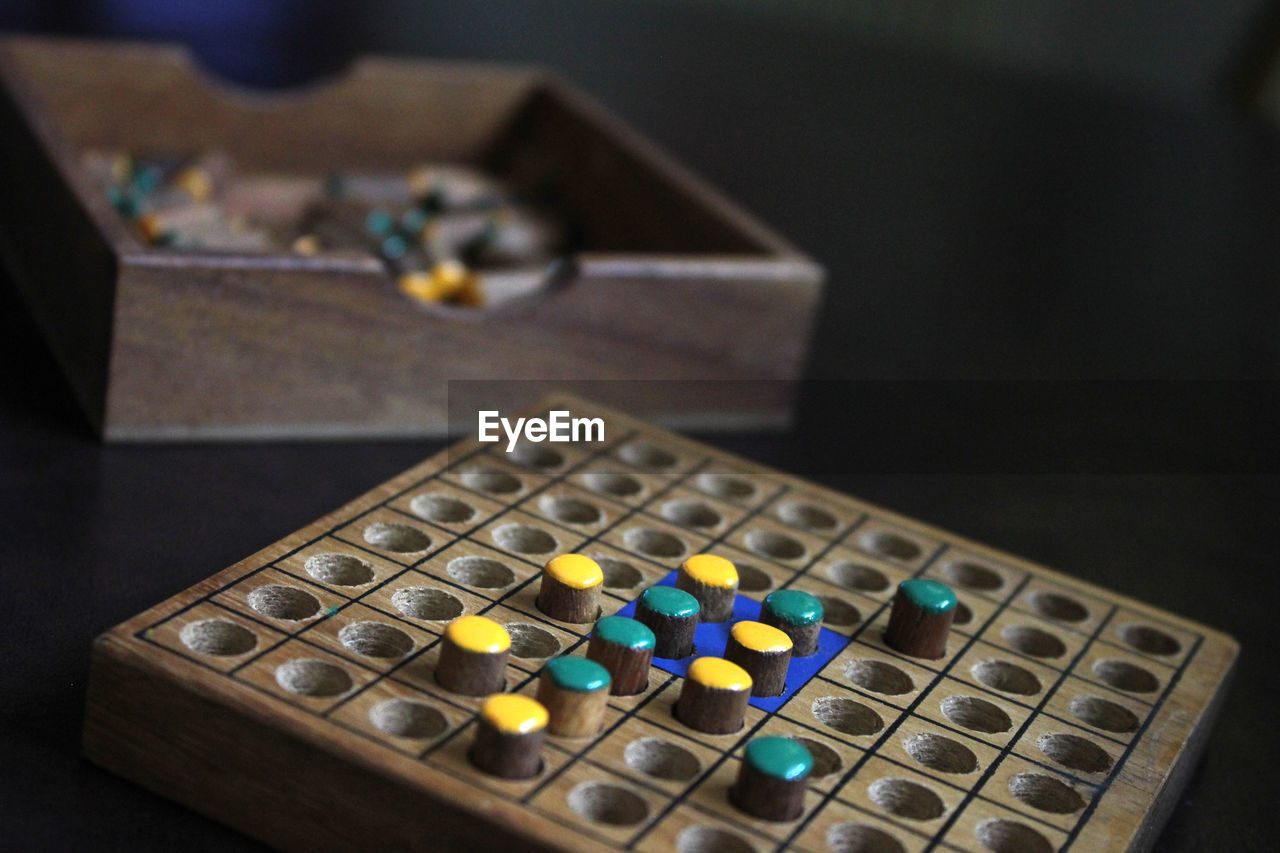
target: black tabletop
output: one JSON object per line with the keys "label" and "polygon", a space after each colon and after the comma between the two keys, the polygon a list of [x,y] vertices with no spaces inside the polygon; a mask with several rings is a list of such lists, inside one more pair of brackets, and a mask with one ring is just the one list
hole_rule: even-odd
{"label": "black tabletop", "polygon": [[[1223,102],[1169,103],[878,46],[845,34],[655,7],[651,14],[630,10],[625,31],[604,15],[582,19],[571,46],[540,32],[423,51],[542,61],[559,67],[829,266],[830,280],[794,430],[779,435],[704,435],[714,443],[1222,629],[1244,645],[1238,673],[1207,750],[1158,845],[1161,850],[1267,849],[1276,831],[1276,668],[1270,623],[1278,605],[1274,572],[1280,528],[1275,428],[1280,266],[1280,143]],[[0,400],[0,540],[5,568],[0,604],[0,819],[6,848],[235,849],[255,842],[89,765],[78,754],[91,637],[289,533],[433,452],[433,442],[103,446],[95,440],[11,284],[0,282],[0,333],[7,371]]]}

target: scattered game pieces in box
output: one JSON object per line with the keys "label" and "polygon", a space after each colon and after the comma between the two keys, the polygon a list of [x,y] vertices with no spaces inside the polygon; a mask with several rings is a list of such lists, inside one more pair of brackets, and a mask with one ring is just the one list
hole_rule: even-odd
{"label": "scattered game pieces in box", "polygon": [[579,400],[543,405],[605,418],[605,442],[520,447],[514,454],[470,441],[443,452],[319,521],[106,633],[95,645],[84,738],[87,754],[102,765],[272,844],[290,849],[485,847],[713,851],[1134,850],[1151,846],[1202,746],[1238,651],[1229,636]]}
{"label": "scattered game pieces in box", "polygon": [[84,154],[84,166],[115,209],[147,245],[189,250],[256,253],[288,251],[310,257],[324,252],[371,251],[381,259],[406,295],[427,302],[479,307],[534,293],[553,282],[564,245],[564,227],[546,211],[517,200],[504,183],[476,168],[460,164],[423,164],[403,173],[338,172],[318,176],[240,173],[230,155],[211,152],[198,157],[146,156],[91,150]]}

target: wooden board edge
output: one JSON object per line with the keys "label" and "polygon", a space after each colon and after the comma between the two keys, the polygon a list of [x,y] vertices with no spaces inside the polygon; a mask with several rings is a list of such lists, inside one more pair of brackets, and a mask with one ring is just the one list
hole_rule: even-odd
{"label": "wooden board edge", "polygon": [[[106,634],[94,643],[84,725],[83,752],[90,761],[198,812],[281,849],[304,851],[341,851],[355,849],[474,850],[474,823],[483,821],[489,842],[514,850],[553,851],[564,849],[548,833],[517,833],[509,815],[482,818],[387,773],[381,773],[348,755],[337,761],[330,751],[228,704],[203,695],[168,677],[159,666],[151,666],[135,652]],[[405,821],[390,822],[376,818],[389,813],[405,815]]]}
{"label": "wooden board edge", "polygon": [[1239,645],[1232,640],[1234,651],[1229,668],[1175,763],[1171,768],[1164,785],[1148,813],[1148,820],[1143,823],[1140,833],[1135,839],[1133,850],[1149,851],[1153,849],[1163,828],[1168,822],[1204,753],[1215,723],[1232,685],[1237,670]]}

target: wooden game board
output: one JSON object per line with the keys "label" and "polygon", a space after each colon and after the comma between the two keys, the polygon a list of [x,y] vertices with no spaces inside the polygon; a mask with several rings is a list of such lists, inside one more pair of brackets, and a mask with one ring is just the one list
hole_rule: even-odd
{"label": "wooden game board", "polygon": [[[1239,647],[1231,638],[1164,612],[574,399],[567,409],[606,418],[606,443],[524,446],[510,459],[492,444],[463,443],[425,462],[313,524],[106,633],[95,644],[85,732],[85,751],[97,763],[271,844],[290,849],[676,849],[684,853],[745,850],[1142,849],[1151,846],[1205,740]],[[547,656],[582,652],[589,627],[551,622],[534,606],[539,568],[549,556],[570,550],[593,555],[606,568],[606,610],[618,610],[696,551],[720,554],[738,563],[742,594],[759,600],[771,589],[799,587],[823,598],[829,629],[842,637],[838,654],[773,713],[754,706],[739,734],[709,737],[686,728],[671,715],[681,678],[655,667],[644,694],[612,699],[604,733],[591,740],[548,739],[543,773],[532,781],[502,781],[474,771],[465,758],[478,702],[442,691],[431,676],[446,620],[465,611],[507,623],[513,639],[509,689],[529,693]],[[725,797],[748,737],[779,733],[803,738],[817,761],[803,817],[787,824],[757,821],[737,812]],[[880,639],[894,587],[914,575],[952,583],[963,605],[943,660],[905,659]]]}

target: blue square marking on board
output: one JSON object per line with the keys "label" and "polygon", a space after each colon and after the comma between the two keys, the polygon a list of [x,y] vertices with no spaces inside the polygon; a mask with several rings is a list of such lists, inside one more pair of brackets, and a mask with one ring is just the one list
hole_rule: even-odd
{"label": "blue square marking on board", "polygon": [[[740,594],[735,600],[732,620],[720,623],[699,623],[695,630],[693,654],[683,659],[669,659],[654,657],[653,666],[681,677],[686,677],[689,666],[695,658],[704,656],[723,657],[733,624],[740,621],[758,621],[762,607],[761,603]],[[749,705],[770,713],[775,712],[851,642],[851,638],[822,627],[819,632],[818,649],[814,654],[804,657],[793,657],[788,668],[785,690],[779,697],[751,697]],[[617,615],[634,618],[636,605],[634,600],[617,611]],[[656,585],[674,586],[679,572],[673,570]]]}

